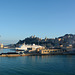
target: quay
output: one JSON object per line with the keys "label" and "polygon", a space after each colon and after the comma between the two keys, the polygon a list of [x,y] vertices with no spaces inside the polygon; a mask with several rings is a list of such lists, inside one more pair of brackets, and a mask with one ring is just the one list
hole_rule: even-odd
{"label": "quay", "polygon": [[9,52],[7,53],[2,53],[1,52],[0,57],[13,57],[24,56],[28,56],[32,54],[27,53],[29,54],[20,54],[13,52]]}
{"label": "quay", "polygon": [[54,53],[46,54],[34,53],[29,53],[23,54],[19,54],[13,53],[15,54],[11,53],[10,54],[8,53],[2,53],[4,54],[0,54],[0,57],[13,57],[26,56],[41,56],[54,55],[75,55],[75,54],[67,53]]}

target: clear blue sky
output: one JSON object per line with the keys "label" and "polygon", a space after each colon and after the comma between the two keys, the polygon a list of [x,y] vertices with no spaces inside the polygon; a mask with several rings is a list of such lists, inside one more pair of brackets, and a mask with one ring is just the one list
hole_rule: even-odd
{"label": "clear blue sky", "polygon": [[35,35],[41,38],[44,38],[45,36],[49,38],[53,38],[61,36],[68,33],[68,34],[70,33],[75,34],[75,0],[0,0],[0,33],[1,37],[0,38],[0,42],[11,43],[16,43],[17,41],[18,40],[23,39],[32,35]]}

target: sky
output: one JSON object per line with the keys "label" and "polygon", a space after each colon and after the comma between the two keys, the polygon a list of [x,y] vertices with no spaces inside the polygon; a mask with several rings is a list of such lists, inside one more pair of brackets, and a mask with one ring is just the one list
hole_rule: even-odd
{"label": "sky", "polygon": [[22,40],[26,38],[27,37],[31,37],[29,36],[34,35],[38,37],[43,38],[47,37],[49,38],[53,38],[65,35],[66,34],[75,34],[75,0],[0,0],[0,43],[9,44],[16,43],[20,40]]}

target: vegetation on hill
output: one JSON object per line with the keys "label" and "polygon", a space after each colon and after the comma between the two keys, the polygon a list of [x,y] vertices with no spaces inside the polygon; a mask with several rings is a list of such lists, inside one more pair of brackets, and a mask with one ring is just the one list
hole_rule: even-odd
{"label": "vegetation on hill", "polygon": [[33,44],[40,45],[50,48],[57,47],[57,48],[61,47],[65,47],[70,46],[75,47],[75,35],[71,34],[67,34],[65,35],[54,39],[48,38],[42,39],[38,37],[33,36],[25,38],[24,40],[19,40],[18,43],[15,44],[15,46],[18,46],[24,43],[27,44]]}

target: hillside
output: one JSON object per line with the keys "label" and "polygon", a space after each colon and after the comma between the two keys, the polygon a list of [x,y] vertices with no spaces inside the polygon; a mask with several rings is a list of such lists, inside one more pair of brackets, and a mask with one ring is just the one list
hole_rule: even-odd
{"label": "hillside", "polygon": [[65,35],[54,39],[48,38],[42,39],[38,37],[33,36],[25,38],[24,40],[19,40],[19,42],[15,44],[17,45],[15,46],[19,46],[19,45],[24,43],[27,44],[33,44],[45,46],[49,48],[53,48],[54,47],[58,48],[61,47],[65,47],[70,46],[75,47],[75,35],[73,34],[67,34]]}

